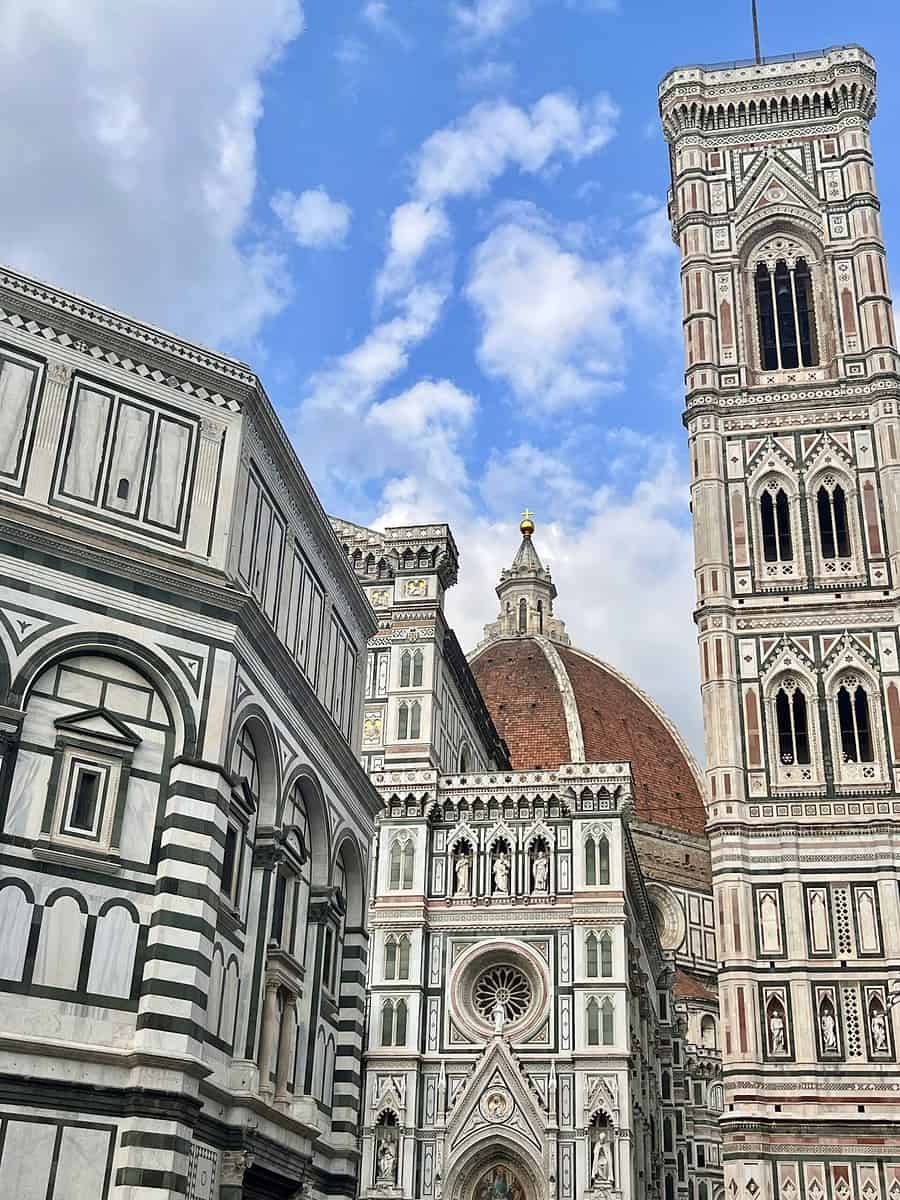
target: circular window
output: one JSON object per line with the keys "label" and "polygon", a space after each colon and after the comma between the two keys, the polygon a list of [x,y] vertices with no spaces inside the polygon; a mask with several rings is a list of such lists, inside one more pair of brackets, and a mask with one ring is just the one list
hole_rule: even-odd
{"label": "circular window", "polygon": [[547,1019],[552,991],[547,959],[534,946],[522,941],[500,937],[476,942],[457,955],[449,980],[449,1003],[452,1020],[460,1033],[477,1043],[489,1038],[496,1029],[498,1006],[502,1005],[504,1013],[503,1036],[524,1042]]}
{"label": "circular window", "polygon": [[473,991],[474,1004],[481,1016],[486,1020],[491,1020],[498,1002],[503,1004],[507,1022],[512,1023],[522,1018],[527,1012],[532,1000],[532,989],[528,979],[522,971],[513,965],[501,964],[490,967],[481,973],[476,980]]}

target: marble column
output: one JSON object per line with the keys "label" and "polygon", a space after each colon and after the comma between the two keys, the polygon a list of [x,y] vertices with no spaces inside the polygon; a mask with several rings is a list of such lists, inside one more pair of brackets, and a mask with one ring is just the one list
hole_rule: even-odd
{"label": "marble column", "polygon": [[278,1022],[277,1001],[278,983],[274,980],[267,980],[266,984],[260,1041],[259,1059],[260,1081],[259,1087],[262,1094],[271,1093],[272,1089],[270,1078],[272,1058],[276,1045]]}
{"label": "marble column", "polygon": [[276,1075],[276,1100],[285,1100],[289,1098],[290,1069],[293,1058],[293,1052],[296,1039],[296,997],[290,992],[286,997],[282,1010],[278,1047],[278,1053]]}

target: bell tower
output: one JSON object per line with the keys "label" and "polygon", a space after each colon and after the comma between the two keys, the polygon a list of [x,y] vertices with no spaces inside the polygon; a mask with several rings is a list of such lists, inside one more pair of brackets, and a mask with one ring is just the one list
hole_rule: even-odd
{"label": "bell tower", "polygon": [[868,126],[875,113],[875,64],[862,47],[844,46],[782,58],[675,69],[659,85],[660,110],[671,162],[670,216],[680,254],[686,360],[686,426],[689,437],[699,644],[707,761],[706,794],[717,919],[725,1099],[723,1157],[727,1200],[900,1198],[900,1103],[895,1088],[898,1029],[890,998],[900,954],[900,682],[897,633],[900,536],[900,372]]}

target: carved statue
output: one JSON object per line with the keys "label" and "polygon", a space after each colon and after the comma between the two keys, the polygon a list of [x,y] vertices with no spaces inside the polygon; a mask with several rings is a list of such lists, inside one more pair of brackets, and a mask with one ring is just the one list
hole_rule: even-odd
{"label": "carved statue", "polygon": [[836,1052],[838,1048],[836,1024],[834,1016],[829,1009],[825,1008],[822,1012],[820,1018],[820,1023],[823,1049],[828,1052]]}
{"label": "carved statue", "polygon": [[609,1132],[605,1126],[599,1126],[597,1130],[593,1145],[591,1165],[591,1184],[606,1183],[611,1183],[613,1179],[611,1148],[609,1142]]}
{"label": "carved statue", "polygon": [[381,1142],[378,1152],[377,1166],[378,1166],[376,1182],[381,1183],[391,1183],[395,1182],[396,1152],[392,1140],[386,1139]]}
{"label": "carved statue", "polygon": [[467,852],[463,852],[456,858],[455,869],[455,895],[465,897],[469,896],[470,892],[470,883],[471,857]]}
{"label": "carved statue", "polygon": [[493,866],[494,892],[501,895],[509,895],[510,870],[510,862],[508,853],[502,850],[495,860]]}
{"label": "carved statue", "polygon": [[870,1021],[873,1048],[879,1052],[885,1052],[889,1050],[887,1027],[885,1013],[879,1009],[875,1009],[871,1012]]}
{"label": "carved statue", "polygon": [[495,1035],[502,1035],[504,1026],[507,1018],[506,1009],[502,1000],[497,999],[491,1011]]}
{"label": "carved statue", "polygon": [[777,1009],[770,1012],[769,1023],[771,1050],[774,1053],[786,1053],[786,1048],[785,1023],[780,1013]]}
{"label": "carved statue", "polygon": [[533,890],[537,893],[546,893],[548,889],[549,877],[549,856],[546,850],[541,849],[535,856],[533,866]]}

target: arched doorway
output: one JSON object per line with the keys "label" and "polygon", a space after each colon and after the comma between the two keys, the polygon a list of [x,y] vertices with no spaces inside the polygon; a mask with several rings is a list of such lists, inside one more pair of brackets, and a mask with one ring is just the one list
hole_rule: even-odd
{"label": "arched doorway", "polygon": [[461,1157],[458,1168],[450,1173],[448,1192],[451,1200],[546,1200],[549,1194],[546,1170],[520,1147],[503,1137],[497,1138],[495,1131],[489,1140],[483,1141]]}

